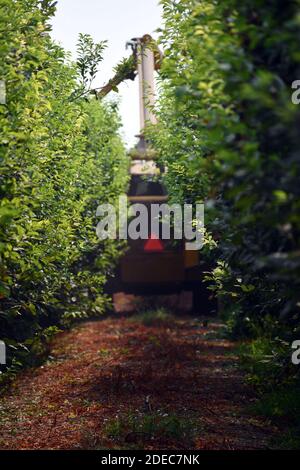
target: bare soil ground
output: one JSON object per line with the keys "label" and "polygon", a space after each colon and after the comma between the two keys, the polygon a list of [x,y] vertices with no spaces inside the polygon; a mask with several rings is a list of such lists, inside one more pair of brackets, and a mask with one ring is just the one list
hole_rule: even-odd
{"label": "bare soil ground", "polygon": [[137,317],[132,318],[116,316],[108,319],[82,324],[69,331],[58,335],[53,343],[50,358],[43,366],[21,373],[10,390],[0,401],[0,449],[130,449],[261,449],[268,448],[270,439],[277,431],[268,423],[250,413],[247,408],[255,398],[238,367],[231,342],[217,338],[221,325],[217,322],[209,322],[207,326],[203,320],[185,316],[145,324]]}

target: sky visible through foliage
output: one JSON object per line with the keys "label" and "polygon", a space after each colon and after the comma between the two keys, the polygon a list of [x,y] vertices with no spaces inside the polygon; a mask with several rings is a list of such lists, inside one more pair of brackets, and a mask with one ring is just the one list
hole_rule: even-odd
{"label": "sky visible through foliage", "polygon": [[[84,0],[59,0],[56,14],[52,21],[53,29],[52,36],[55,40],[60,42],[65,49],[70,51],[76,57],[76,45],[79,33],[88,33],[98,42],[105,39],[109,43],[96,82],[97,86],[101,86],[113,76],[113,68],[123,56],[131,54],[129,49],[126,53],[125,43],[133,37],[142,36],[147,33],[152,34],[161,25],[161,8],[156,0]],[[138,85],[137,80],[134,82],[128,81],[120,85],[119,94],[121,101],[120,110],[124,127],[123,131],[127,145],[131,146],[135,141],[135,136],[139,131],[139,118]]]}

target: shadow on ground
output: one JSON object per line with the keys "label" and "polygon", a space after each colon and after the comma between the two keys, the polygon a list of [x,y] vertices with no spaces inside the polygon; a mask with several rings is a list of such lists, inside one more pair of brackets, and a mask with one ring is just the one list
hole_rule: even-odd
{"label": "shadow on ground", "polygon": [[152,322],[141,315],[131,317],[117,316],[97,322],[91,322],[78,326],[69,332],[58,335],[53,344],[51,356],[46,364],[38,369],[26,371],[19,377],[10,393],[2,399],[0,414],[2,429],[0,447],[14,449],[99,449],[103,448],[178,449],[259,449],[268,447],[269,438],[276,432],[263,421],[247,412],[247,407],[255,398],[245,383],[236,363],[232,344],[220,337],[221,324],[201,318],[182,317],[166,314],[165,318],[154,318]]}

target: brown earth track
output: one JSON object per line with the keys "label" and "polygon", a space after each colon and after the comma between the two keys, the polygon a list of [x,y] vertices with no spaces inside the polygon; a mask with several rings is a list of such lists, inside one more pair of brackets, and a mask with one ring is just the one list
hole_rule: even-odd
{"label": "brown earth track", "polygon": [[[253,393],[245,383],[233,351],[234,345],[228,341],[217,338],[221,324],[211,323],[205,328],[201,319],[175,317],[171,323],[145,326],[138,321],[122,317],[115,317],[96,322],[85,323],[57,336],[53,343],[50,360],[44,365],[36,369],[28,370],[19,375],[10,391],[0,401],[0,416],[1,426],[0,449],[64,449],[111,448],[174,449],[264,449],[276,431],[270,424],[247,412],[248,406],[254,399]],[[106,433],[107,426],[112,420],[121,419],[129,415],[142,417],[147,415],[164,416],[175,416],[182,420],[196,422],[196,435],[188,439],[153,434],[128,432],[121,439]]]}

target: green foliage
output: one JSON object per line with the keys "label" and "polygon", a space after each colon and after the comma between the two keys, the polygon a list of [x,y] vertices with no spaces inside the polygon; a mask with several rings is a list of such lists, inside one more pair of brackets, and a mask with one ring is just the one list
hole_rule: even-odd
{"label": "green foliage", "polygon": [[165,56],[160,78],[160,98],[157,108],[159,123],[157,129],[149,129],[149,135],[162,163],[169,167],[164,179],[174,202],[194,202],[206,200],[206,226],[218,246],[208,242],[201,254],[209,258],[213,270],[206,275],[211,287],[219,298],[222,311],[229,322],[232,334],[236,337],[267,336],[271,340],[276,338],[289,344],[300,336],[300,284],[299,241],[300,232],[299,137],[300,108],[291,103],[291,83],[300,77],[299,28],[299,1],[273,2],[225,0],[214,2],[210,0],[162,0],[164,24],[160,34]]}
{"label": "green foliage", "polygon": [[299,427],[297,428],[298,427],[291,429],[282,435],[280,437],[273,440],[274,447],[277,449],[288,450],[299,450],[300,446],[300,432]]}
{"label": "green foliage", "polygon": [[127,58],[122,59],[116,66],[114,69],[116,75],[115,76],[116,81],[130,79],[134,79],[136,74],[135,70],[136,68],[136,59],[134,55],[133,54]]}
{"label": "green foliage", "polygon": [[[300,75],[300,58],[298,52],[299,24],[298,13],[299,3],[278,1],[264,5],[258,2],[229,2],[235,18],[231,30],[237,39],[231,55],[227,55],[228,71],[224,73],[225,90],[231,97],[235,112],[224,144],[220,149],[216,166],[216,179],[222,191],[217,206],[219,217],[213,228],[223,234],[220,243],[220,256],[228,263],[230,288],[227,292],[233,291],[237,294],[234,300],[225,294],[224,303],[229,314],[235,314],[238,308],[238,317],[241,327],[244,321],[246,334],[248,319],[258,328],[280,336],[290,342],[298,337],[300,313],[299,306],[299,230],[300,226],[298,173],[300,158],[297,133],[300,114],[299,108],[291,103],[291,83]],[[266,318],[272,318],[265,330]],[[247,288],[237,289],[238,284]]]}
{"label": "green foliage", "polygon": [[152,327],[153,326],[163,326],[167,327],[172,325],[174,321],[174,317],[164,308],[158,308],[156,309],[147,309],[138,313],[138,314],[131,317],[130,316],[130,320],[135,322],[139,322],[146,326]]}
{"label": "green foliage", "polygon": [[[297,368],[291,363],[291,351],[289,343],[286,342],[277,337],[272,339],[261,336],[261,337],[248,343],[242,344],[239,348],[239,354],[243,368],[249,373],[248,381],[263,393],[272,391],[282,384],[289,385],[297,385],[298,380],[297,375]],[[268,381],[265,380],[268,376]]]}
{"label": "green foliage", "polygon": [[136,59],[134,53],[130,57],[122,59],[116,66],[114,69],[115,74],[113,78],[109,80],[109,82],[96,93],[99,98],[104,98],[109,92],[113,91],[118,92],[118,85],[125,80],[134,80],[136,76]]}
{"label": "green foliage", "polygon": [[[72,320],[100,314],[104,311],[107,302],[103,293],[103,284],[121,250],[116,242],[109,241],[100,243],[96,236],[96,209],[99,203],[115,200],[125,187],[127,179],[127,165],[124,149],[118,134],[119,122],[115,106],[102,104],[94,99],[88,101],[71,99],[78,90],[80,75],[76,64],[70,63],[64,51],[49,38],[49,20],[55,11],[55,4],[49,1],[27,0],[2,0],[0,8],[0,78],[6,82],[7,104],[0,106],[0,192],[1,196],[0,211],[0,333],[8,348],[8,366],[15,367],[30,363],[43,339],[54,332],[48,328],[55,324],[67,326]],[[93,79],[96,64],[101,57],[102,49],[88,41],[95,53],[85,70]],[[88,61],[89,50],[83,50],[81,57]],[[81,44],[87,38],[81,37]]]}
{"label": "green foliage", "polygon": [[168,414],[163,415],[159,413],[145,415],[132,413],[127,415],[118,417],[108,423],[105,430],[105,434],[119,443],[133,442],[140,443],[146,440],[155,439],[172,439],[186,443],[192,441],[196,432],[199,427],[199,423],[195,420],[191,420],[187,418],[177,416],[173,414],[168,415]]}
{"label": "green foliage", "polygon": [[299,425],[300,417],[300,391],[299,387],[282,387],[275,390],[264,395],[264,397],[255,405],[254,410],[260,414],[266,417],[276,417],[277,419],[286,418],[290,421],[289,422],[295,425]]}
{"label": "green foliage", "polygon": [[[293,425],[299,423],[299,368],[291,363],[291,342],[300,337],[300,276],[299,239],[300,235],[299,136],[300,108],[291,102],[292,82],[300,77],[299,39],[300,35],[299,1],[221,0],[161,0],[165,24],[161,32],[161,42],[165,50],[165,58],[161,73],[161,92],[157,111],[159,122],[157,130],[149,129],[149,136],[161,159],[168,168],[165,179],[174,202],[196,202],[204,199],[206,204],[206,227],[216,243],[207,243],[200,255],[206,256],[212,267],[206,275],[206,280],[218,298],[221,313],[226,320],[231,338],[255,339],[241,348],[240,353],[243,365],[249,373],[249,380],[263,395],[255,410],[269,417],[281,417]],[[285,439],[285,447],[297,445],[299,439],[294,427]]]}
{"label": "green foliage", "polygon": [[77,49],[78,56],[77,61],[77,66],[79,70],[82,83],[83,87],[90,89],[93,81],[95,78],[98,71],[97,69],[98,65],[103,59],[103,53],[105,49],[107,41],[103,41],[95,44],[91,36],[87,34],[79,33],[79,39]]}
{"label": "green foliage", "polygon": [[297,368],[291,362],[291,357],[290,344],[278,338],[271,339],[265,337],[261,337],[249,343],[245,343],[240,346],[238,351],[241,361],[242,367],[247,373],[248,382],[259,392],[258,399],[250,408],[251,412],[258,414],[276,421],[279,424],[288,426],[285,433],[274,440],[275,448],[283,448],[288,449],[299,448],[300,399],[300,386]]}

